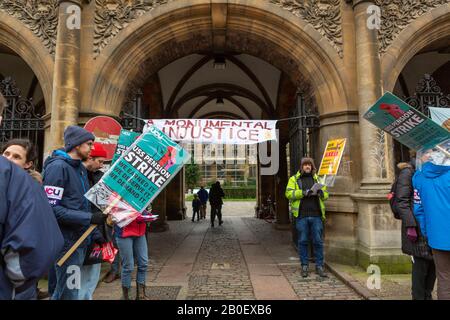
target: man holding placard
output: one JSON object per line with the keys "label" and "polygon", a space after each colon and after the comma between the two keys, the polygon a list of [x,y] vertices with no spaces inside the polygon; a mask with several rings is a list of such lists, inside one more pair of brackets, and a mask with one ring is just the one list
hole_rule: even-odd
{"label": "man holding placard", "polygon": [[300,171],[290,178],[286,190],[285,195],[290,202],[292,215],[296,220],[296,227],[299,235],[298,240],[298,249],[302,267],[302,277],[308,277],[309,265],[308,247],[311,234],[316,261],[316,271],[319,276],[323,277],[327,277],[324,271],[323,246],[323,222],[325,219],[325,208],[324,201],[328,199],[328,194],[326,186],[319,183],[319,179],[317,175],[313,159],[309,158],[302,158]]}
{"label": "man holding placard", "polygon": [[[69,126],[64,133],[65,148],[54,151],[44,164],[44,171],[43,184],[50,204],[56,217],[64,238],[64,245],[61,255],[65,254],[75,242],[91,224],[103,224],[107,217],[101,213],[91,213],[90,202],[83,196],[89,189],[86,169],[81,163],[88,158],[95,138],[93,134],[77,126]],[[79,296],[80,281],[76,279],[81,273],[80,269],[83,264],[87,247],[91,238],[83,242],[65,263],[60,266],[56,265],[56,287],[52,297],[53,300],[77,300]]]}

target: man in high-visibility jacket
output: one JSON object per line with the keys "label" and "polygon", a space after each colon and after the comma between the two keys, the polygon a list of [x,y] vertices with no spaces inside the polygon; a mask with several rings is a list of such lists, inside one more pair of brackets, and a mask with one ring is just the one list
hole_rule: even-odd
{"label": "man in high-visibility jacket", "polygon": [[326,277],[324,270],[323,247],[323,223],[325,219],[325,206],[324,201],[328,199],[329,195],[325,185],[320,185],[313,159],[309,158],[303,158],[301,162],[300,171],[290,178],[286,188],[285,196],[290,200],[291,211],[294,218],[295,218],[296,228],[298,232],[298,247],[302,268],[302,277],[308,277],[309,267],[308,245],[311,235],[316,261],[316,271],[319,276]]}

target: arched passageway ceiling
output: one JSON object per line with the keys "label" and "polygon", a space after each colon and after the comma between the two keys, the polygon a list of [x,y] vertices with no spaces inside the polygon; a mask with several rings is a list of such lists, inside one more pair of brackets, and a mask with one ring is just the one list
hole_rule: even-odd
{"label": "arched passageway ceiling", "polygon": [[212,119],[247,119],[244,117],[241,116],[243,115],[236,114],[232,112],[221,111],[219,112],[211,112],[203,114],[198,114],[200,115],[193,118]]}
{"label": "arched passageway ceiling", "polygon": [[32,98],[36,103],[43,102],[43,93],[38,80],[33,71],[25,61],[14,51],[0,43],[0,80],[6,77],[11,77],[14,81],[20,91],[20,96],[27,98]]}
{"label": "arched passageway ceiling", "polygon": [[425,48],[443,39],[447,39],[450,35],[450,2],[429,11],[428,13],[422,15],[413,21],[402,30],[389,46],[384,54],[382,54],[381,61],[382,76],[384,89],[388,91],[393,91],[400,74],[411,59]]}
{"label": "arched passageway ceiling", "polygon": [[405,66],[401,72],[394,88],[394,92],[400,96],[408,97],[413,95],[416,89],[418,83],[424,76],[424,74],[431,74],[440,88],[446,93],[450,93],[450,79],[448,76],[450,68],[450,34],[449,36],[438,40],[424,48],[411,59]]}
{"label": "arched passageway ceiling", "polygon": [[[248,55],[225,55],[221,56],[225,59],[225,69],[214,69],[214,55],[202,55],[194,54],[179,59],[160,70],[158,73],[162,90],[164,107],[169,115],[176,108],[191,109],[196,107],[197,102],[185,101],[180,106],[179,101],[188,93],[194,91],[198,88],[217,83],[229,84],[246,90],[254,94],[260,102],[265,104],[267,110],[274,111],[279,89],[279,81],[281,74],[279,70],[262,60]],[[255,103],[251,103],[248,108],[258,107]]]}
{"label": "arched passageway ceiling", "polygon": [[[332,46],[326,41],[320,41],[324,37],[300,18],[286,19],[286,11],[275,5],[260,5],[255,1],[237,1],[228,4],[225,51],[251,55],[265,61],[288,76],[294,84],[307,94],[313,94],[321,114],[355,108],[354,98],[344,84],[348,81],[346,73],[338,70],[345,70],[344,63]],[[154,10],[152,15],[145,15],[131,24],[105,47],[97,58],[98,72],[92,85],[86,84],[92,92],[86,97],[94,99],[82,104],[101,109],[108,105],[108,112],[119,113],[128,85],[140,87],[147,77],[180,58],[196,53],[212,52],[213,48],[211,13],[211,1],[198,1],[198,5],[183,6],[182,2],[176,6],[169,3]]]}
{"label": "arched passageway ceiling", "polygon": [[[25,25],[15,18],[0,10],[0,46],[8,48],[4,50],[10,53],[12,52],[24,61],[36,76],[41,87],[46,106],[48,111],[52,101],[53,71],[53,67],[54,63],[52,57],[48,52],[48,50],[43,44]],[[27,96],[28,92],[22,92],[22,95]]]}
{"label": "arched passageway ceiling", "polygon": [[213,112],[217,113],[224,112],[232,112],[238,115],[244,119],[260,119],[262,116],[262,112],[259,107],[259,106],[249,99],[241,97],[231,96],[229,97],[223,98],[223,106],[217,104],[216,98],[210,98],[202,97],[196,107],[191,109],[183,108],[178,112],[178,117],[183,118],[200,118],[200,115]]}
{"label": "arched passageway ceiling", "polygon": [[211,100],[219,98],[226,99],[238,106],[241,104],[235,101],[238,97],[242,97],[248,99],[250,103],[245,103],[243,106],[244,109],[255,114],[259,109],[263,112],[264,116],[271,118],[275,116],[274,110],[269,107],[265,102],[254,93],[252,91],[234,84],[226,83],[211,83],[200,87],[196,87],[179,98],[171,109],[166,111],[167,116],[172,116],[176,114],[180,108],[184,107],[187,109],[186,105],[188,105],[191,100],[198,97],[205,97],[205,100],[196,105],[192,105],[193,109],[190,113],[194,113],[207,105]]}
{"label": "arched passageway ceiling", "polygon": [[221,92],[220,94],[223,101],[223,106],[217,105],[217,97],[213,96],[201,96],[190,100],[180,108],[176,114],[180,118],[187,118],[198,117],[199,112],[200,113],[210,112],[212,110],[220,110],[224,111],[239,110],[239,114],[246,119],[260,119],[263,113],[260,107],[252,100],[241,97],[231,95],[227,96]]}

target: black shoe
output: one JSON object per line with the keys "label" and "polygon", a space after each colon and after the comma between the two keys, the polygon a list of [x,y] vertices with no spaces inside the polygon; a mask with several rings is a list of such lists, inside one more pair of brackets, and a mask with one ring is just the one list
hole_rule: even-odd
{"label": "black shoe", "polygon": [[223,223],[223,221],[219,221],[219,225],[220,227]]}
{"label": "black shoe", "polygon": [[309,269],[307,265],[303,265],[302,267],[302,271],[301,273],[303,278],[309,277],[308,276]]}
{"label": "black shoe", "polygon": [[214,228],[214,224],[211,224],[211,227]]}
{"label": "black shoe", "polygon": [[318,266],[317,268],[316,266],[316,272],[319,276],[323,278],[327,278],[329,276],[327,275],[326,275],[323,267],[322,266]]}

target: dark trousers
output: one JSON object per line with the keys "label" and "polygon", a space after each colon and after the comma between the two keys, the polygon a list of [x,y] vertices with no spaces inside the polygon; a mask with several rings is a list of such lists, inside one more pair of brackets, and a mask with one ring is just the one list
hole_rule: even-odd
{"label": "dark trousers", "polygon": [[37,282],[36,285],[33,285],[31,286],[27,289],[19,293],[16,293],[15,298],[15,300],[36,300],[37,298]]}
{"label": "dark trousers", "polygon": [[450,300],[450,251],[446,251],[433,249],[433,256],[435,264],[438,284],[437,292],[438,300]]}
{"label": "dark trousers", "polygon": [[193,212],[192,221],[196,220],[195,219],[196,214],[197,216],[197,221],[199,221],[200,217],[200,209],[193,209]]}
{"label": "dark trousers", "polygon": [[214,223],[216,215],[217,215],[220,224],[222,222],[222,218],[221,207],[223,206],[219,205],[211,205],[211,225],[214,225]]}
{"label": "dark trousers", "polygon": [[206,203],[205,203],[201,205],[200,210],[201,215],[201,219],[205,219],[206,217],[206,207],[207,207]]}
{"label": "dark trousers", "polygon": [[56,284],[52,295],[51,300],[79,300],[79,292],[81,284],[81,268],[86,255],[87,246],[77,248],[64,264],[60,267],[55,263]]}
{"label": "dark trousers", "polygon": [[432,293],[434,286],[436,278],[435,265],[433,260],[429,260],[422,258],[418,257],[414,257],[414,262],[412,268],[412,300],[432,300]]}

